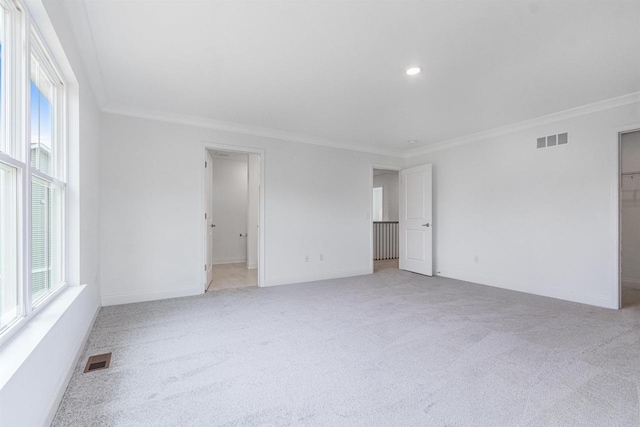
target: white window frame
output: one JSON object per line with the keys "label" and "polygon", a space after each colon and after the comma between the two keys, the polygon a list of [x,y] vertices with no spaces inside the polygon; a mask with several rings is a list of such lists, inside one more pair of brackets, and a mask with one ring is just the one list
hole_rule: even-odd
{"label": "white window frame", "polygon": [[[3,46],[4,58],[2,71],[6,70],[5,101],[6,126],[5,130],[6,152],[0,152],[0,161],[17,170],[17,217],[16,221],[17,241],[18,317],[0,332],[0,346],[7,341],[41,310],[59,295],[67,286],[68,240],[67,232],[68,206],[67,190],[68,134],[68,86],[48,47],[32,20],[27,9],[22,0],[0,0],[0,6],[9,12],[10,27],[7,31],[8,37]],[[31,290],[32,281],[31,242],[31,187],[33,176],[61,189],[61,224],[61,282],[56,285],[34,305]],[[30,70],[32,52],[56,87],[55,106],[52,102],[52,124],[55,134],[52,146],[53,158],[51,176],[31,167],[30,116]]]}

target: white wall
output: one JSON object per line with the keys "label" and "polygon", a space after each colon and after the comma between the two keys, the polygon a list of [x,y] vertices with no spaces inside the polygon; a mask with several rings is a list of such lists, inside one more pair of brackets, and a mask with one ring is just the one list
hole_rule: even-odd
{"label": "white wall", "polygon": [[378,175],[374,175],[373,180],[373,188],[383,187],[383,221],[399,221],[399,173],[396,171],[390,171]]}
{"label": "white wall", "polygon": [[98,288],[100,211],[99,206],[100,182],[99,167],[100,114],[93,96],[61,2],[28,0],[27,5],[33,15],[46,42],[54,52],[54,56],[60,62],[59,55],[66,55],[68,62],[61,67],[70,67],[78,82],[68,84],[70,96],[69,110],[71,116],[69,157],[68,198],[68,251],[67,278],[70,286],[31,320],[8,342],[0,349],[0,424],[10,426],[24,426],[47,425],[51,422],[100,305]]}
{"label": "white wall", "polygon": [[[633,178],[636,182],[632,182],[630,177],[623,180],[621,196],[621,225],[622,247],[622,275],[623,285],[627,287],[640,288],[640,175]],[[640,171],[640,132],[636,132],[623,134],[621,148],[621,172],[635,172]]]}
{"label": "white wall", "polygon": [[260,160],[259,155],[252,153],[248,155],[248,202],[247,225],[247,268],[252,269],[257,268],[258,262],[259,226],[259,211],[260,167]]}
{"label": "white wall", "polygon": [[[265,149],[265,214],[265,286],[368,273],[372,267],[370,256],[370,222],[371,164],[401,165],[400,159],[345,150],[220,131],[103,113],[101,155],[102,186],[101,209],[101,291],[104,305],[201,293],[203,280],[203,235],[202,231],[204,142]],[[305,263],[305,255],[309,255],[311,262]],[[325,260],[319,262],[321,252]]]}
{"label": "white wall", "polygon": [[248,160],[246,154],[240,157],[224,158],[214,157],[212,164],[213,183],[212,188],[212,221],[216,226],[213,230],[213,264],[233,263],[246,262],[247,258],[247,238],[240,235],[247,233],[248,209]]}
{"label": "white wall", "polygon": [[[616,129],[627,124],[640,122],[640,105],[633,104],[466,144],[414,158],[407,162],[408,166],[432,162],[434,171],[434,271],[443,276],[607,307],[617,308],[617,230]],[[569,131],[570,141],[568,145],[536,150],[536,138]]]}

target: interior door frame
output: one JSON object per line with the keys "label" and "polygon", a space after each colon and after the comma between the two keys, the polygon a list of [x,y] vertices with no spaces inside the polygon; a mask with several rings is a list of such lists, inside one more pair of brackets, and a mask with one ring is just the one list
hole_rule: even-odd
{"label": "interior door frame", "polygon": [[[207,173],[204,167],[204,162],[207,161],[207,150],[217,150],[241,153],[259,154],[260,177],[259,200],[259,214],[258,221],[259,225],[258,246],[258,282],[257,286],[262,287],[265,282],[265,188],[266,184],[265,179],[265,171],[266,159],[265,150],[256,148],[216,143],[217,142],[202,141],[202,154],[200,166],[202,169],[202,185],[201,192],[202,196],[200,202],[201,212],[206,212],[206,202],[207,196],[205,190],[205,181],[207,177]],[[202,261],[201,265],[207,265],[207,260],[206,256],[207,248],[207,230],[202,233]],[[202,282],[206,287],[207,276],[206,271],[201,269],[202,278]],[[207,289],[203,289],[203,294],[206,290]]]}
{"label": "interior door frame", "polygon": [[[383,165],[384,164],[371,163],[369,177],[369,210],[368,219],[370,227],[369,234],[370,263],[369,267],[371,275],[374,271],[374,255],[373,232],[373,177],[374,169],[379,169],[393,171],[400,173],[403,168],[399,166]],[[398,196],[400,189],[400,185],[398,181]],[[384,192],[382,197],[384,198]]]}
{"label": "interior door frame", "polygon": [[212,279],[212,270],[210,275],[209,269],[213,269],[212,259],[213,257],[213,231],[209,224],[212,222],[212,214],[211,210],[212,205],[213,183],[213,156],[211,152],[205,149],[205,161],[210,163],[205,169],[205,180],[204,184],[205,198],[205,219],[204,217],[205,225],[205,268],[205,293],[211,283]]}
{"label": "interior door frame", "polygon": [[613,298],[613,305],[617,300],[617,309],[622,308],[622,222],[621,217],[622,213],[621,196],[622,148],[622,135],[628,133],[640,131],[640,122],[635,123],[619,127],[614,129],[615,144],[612,144],[614,148],[614,155],[612,156],[614,160],[612,182],[612,196],[613,194],[612,206],[613,229],[617,231],[616,237],[615,270],[615,276],[617,281],[616,294]]}

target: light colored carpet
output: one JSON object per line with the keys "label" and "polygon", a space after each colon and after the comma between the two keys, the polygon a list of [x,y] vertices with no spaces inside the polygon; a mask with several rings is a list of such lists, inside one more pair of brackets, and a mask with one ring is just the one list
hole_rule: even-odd
{"label": "light colored carpet", "polygon": [[[640,380],[640,307],[614,311],[440,278],[429,278],[389,268],[374,275],[281,287],[229,289],[194,297],[103,308],[53,423],[57,426],[292,426],[639,426],[638,387]],[[113,351],[112,368],[87,374],[80,373],[89,355]]]}

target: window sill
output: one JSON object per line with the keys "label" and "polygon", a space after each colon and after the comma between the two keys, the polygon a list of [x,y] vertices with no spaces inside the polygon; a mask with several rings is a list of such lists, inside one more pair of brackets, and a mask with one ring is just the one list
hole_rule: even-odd
{"label": "window sill", "polygon": [[12,339],[14,335],[18,334],[21,329],[32,319],[50,303],[57,298],[57,296],[63,292],[67,287],[66,281],[56,287],[53,291],[46,295],[41,299],[37,301],[28,316],[22,316],[13,321],[9,326],[0,336],[0,349],[2,349],[3,345]]}
{"label": "window sill", "polygon": [[32,316],[22,319],[14,324],[7,333],[11,334],[0,347],[0,390],[8,382],[34,350],[43,340],[68,309],[85,290],[86,285],[79,286],[63,286],[50,296],[48,303]]}

